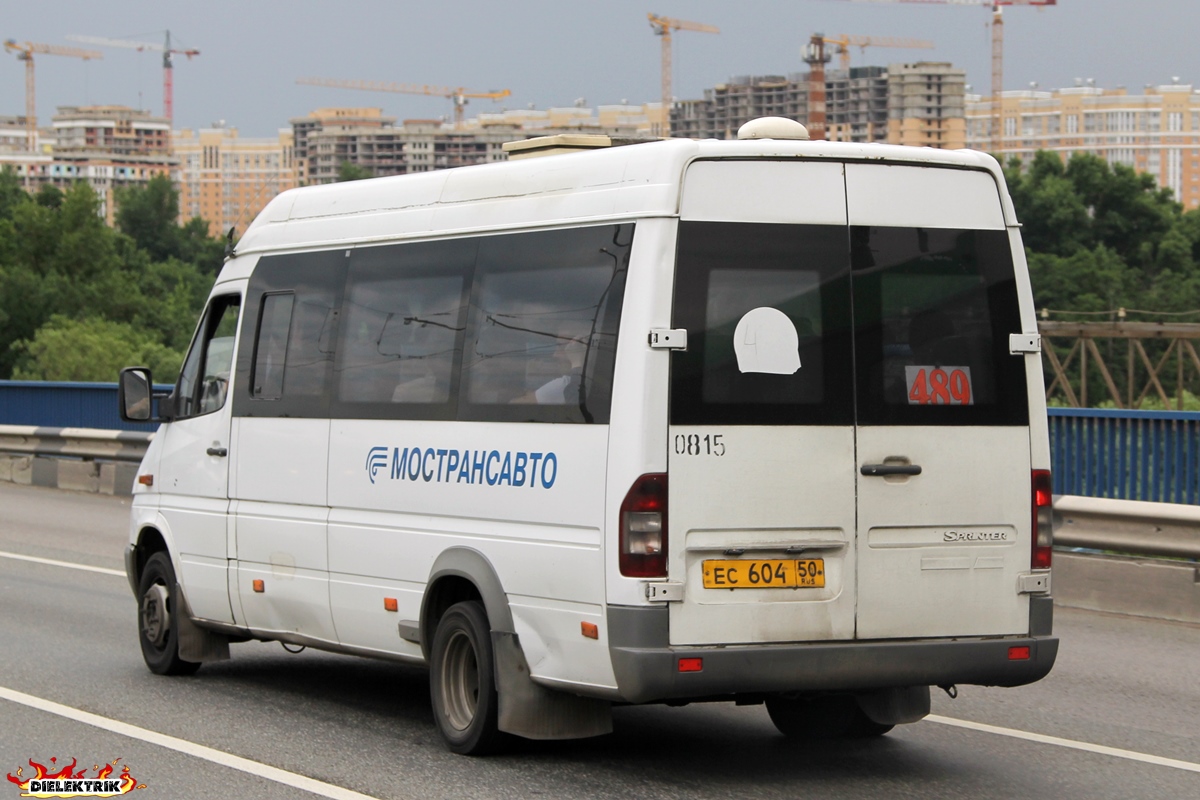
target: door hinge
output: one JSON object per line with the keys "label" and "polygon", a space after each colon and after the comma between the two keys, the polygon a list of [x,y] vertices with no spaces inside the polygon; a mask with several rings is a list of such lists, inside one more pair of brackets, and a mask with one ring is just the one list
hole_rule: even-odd
{"label": "door hinge", "polygon": [[1050,573],[1047,571],[1021,575],[1020,574],[1018,588],[1019,594],[1044,594],[1050,592]]}
{"label": "door hinge", "polygon": [[687,350],[687,329],[651,329],[648,338],[649,346],[654,349]]}
{"label": "door hinge", "polygon": [[1029,353],[1040,353],[1042,349],[1041,342],[1041,334],[1036,334],[1015,333],[1010,334],[1009,345],[1010,354],[1015,355]]}
{"label": "door hinge", "polygon": [[651,601],[662,602],[680,602],[683,598],[683,583],[659,582],[646,582],[645,589],[646,598]]}

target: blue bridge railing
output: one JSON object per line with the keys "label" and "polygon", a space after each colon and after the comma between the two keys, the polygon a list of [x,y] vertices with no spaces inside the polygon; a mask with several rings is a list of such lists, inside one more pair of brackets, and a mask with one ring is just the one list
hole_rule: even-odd
{"label": "blue bridge railing", "polygon": [[1051,408],[1048,412],[1054,488],[1055,494],[1062,494],[1169,503],[1200,504],[1200,413],[1190,412]]}
{"label": "blue bridge railing", "polygon": [[[116,383],[16,381],[2,380],[0,384],[0,424],[120,430],[155,431],[158,424],[132,423],[121,421],[118,410]],[[156,387],[169,390],[170,386]]]}
{"label": "blue bridge railing", "polygon": [[[1048,410],[1054,493],[1060,494],[1200,505],[1200,413],[1053,408]],[[89,383],[0,381],[0,424],[154,431],[158,425],[129,423],[119,420],[116,383]]]}

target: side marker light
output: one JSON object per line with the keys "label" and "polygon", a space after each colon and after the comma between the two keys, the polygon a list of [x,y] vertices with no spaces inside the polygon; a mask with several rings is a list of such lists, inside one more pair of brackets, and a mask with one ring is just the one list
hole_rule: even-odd
{"label": "side marker light", "polygon": [[390,612],[398,612],[398,603],[397,598],[389,597],[385,597],[383,600],[384,610]]}
{"label": "side marker light", "polygon": [[154,482],[154,476],[151,474],[143,474],[138,476],[137,481],[140,484],[148,487],[153,486]]}
{"label": "side marker light", "polygon": [[259,593],[265,592],[265,582],[261,579],[254,579],[252,583],[252,587],[254,592]]}
{"label": "side marker light", "polygon": [[581,624],[581,633],[584,637],[592,639],[598,639],[599,635],[598,628],[596,624],[584,621]]}

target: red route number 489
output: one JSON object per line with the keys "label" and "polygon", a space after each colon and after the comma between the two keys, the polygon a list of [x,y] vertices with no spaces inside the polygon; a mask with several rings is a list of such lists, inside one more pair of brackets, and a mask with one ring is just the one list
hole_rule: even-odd
{"label": "red route number 489", "polygon": [[912,405],[973,405],[972,387],[970,368],[965,366],[918,366],[905,366],[908,403]]}

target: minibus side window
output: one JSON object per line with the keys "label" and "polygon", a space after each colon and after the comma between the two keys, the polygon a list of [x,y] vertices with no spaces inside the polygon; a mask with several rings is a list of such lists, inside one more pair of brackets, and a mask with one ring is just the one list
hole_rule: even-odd
{"label": "minibus side window", "polygon": [[251,275],[242,339],[249,345],[240,349],[237,365],[239,385],[247,387],[235,393],[233,412],[236,416],[323,418],[329,415],[332,368],[347,259],[345,249],[262,257]]}
{"label": "minibus side window", "polygon": [[223,407],[227,396],[231,373],[240,299],[238,295],[225,295],[213,299],[201,323],[180,375],[176,390],[177,404],[176,408],[177,418],[197,416],[213,412]]}
{"label": "minibus side window", "polygon": [[467,337],[463,355],[464,389],[460,397],[459,418],[472,420],[607,423],[610,412],[615,345],[634,226],[620,225],[497,236],[481,240]]}
{"label": "minibus side window", "polygon": [[851,230],[860,425],[1028,424],[1024,360],[1009,353],[1009,334],[1020,332],[1019,306],[1007,231],[857,226]]}
{"label": "minibus side window", "polygon": [[282,397],[288,340],[291,328],[294,294],[290,292],[266,295],[263,299],[256,342],[255,359],[252,383],[252,396],[261,399],[277,400]]}
{"label": "minibus side window", "polygon": [[334,376],[336,394],[333,415],[340,418],[453,419],[456,398],[459,358],[465,326],[469,278],[478,246],[476,240],[463,239],[361,248],[351,254]]}

